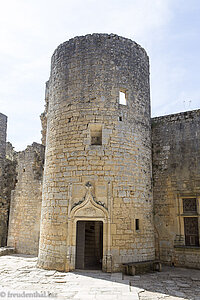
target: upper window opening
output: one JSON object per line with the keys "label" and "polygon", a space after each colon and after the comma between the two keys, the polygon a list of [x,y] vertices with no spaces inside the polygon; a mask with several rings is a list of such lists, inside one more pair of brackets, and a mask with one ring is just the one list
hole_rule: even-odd
{"label": "upper window opening", "polygon": [[91,145],[102,145],[102,125],[100,124],[91,124],[90,130],[91,138]]}
{"label": "upper window opening", "polygon": [[183,198],[183,213],[196,213],[197,211],[197,207],[196,198]]}
{"label": "upper window opening", "polygon": [[119,94],[119,104],[126,105],[127,105],[127,98],[126,91],[120,91]]}

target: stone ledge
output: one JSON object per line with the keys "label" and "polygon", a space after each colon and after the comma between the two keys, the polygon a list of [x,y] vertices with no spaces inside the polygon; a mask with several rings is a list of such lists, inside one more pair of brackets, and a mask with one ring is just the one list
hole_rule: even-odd
{"label": "stone ledge", "polygon": [[198,118],[198,117],[200,114],[200,109],[195,109],[197,110],[186,111],[178,113],[167,115],[160,116],[156,117],[152,117],[151,120],[152,126],[153,126],[160,122],[171,122],[182,121],[188,119],[193,120],[194,118]]}
{"label": "stone ledge", "polygon": [[196,251],[200,252],[200,246],[174,246],[175,250],[180,251],[191,251],[195,252]]}
{"label": "stone ledge", "polygon": [[13,254],[17,251],[15,251],[15,248],[11,247],[6,247],[8,246],[4,247],[0,247],[0,256],[8,255]]}

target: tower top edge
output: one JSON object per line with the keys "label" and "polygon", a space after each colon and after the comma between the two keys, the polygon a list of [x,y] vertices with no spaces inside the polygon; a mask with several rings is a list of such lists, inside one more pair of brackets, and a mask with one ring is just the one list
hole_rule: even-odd
{"label": "tower top edge", "polygon": [[106,40],[115,41],[121,41],[119,42],[125,43],[130,46],[136,48],[144,53],[148,56],[145,49],[137,43],[131,39],[129,38],[123,37],[116,34],[110,33],[112,34],[102,33],[91,33],[93,34],[89,34],[78,36],[76,36],[60,44],[55,50],[53,54],[53,56],[59,51],[73,44],[78,44],[84,41],[89,42],[97,40],[106,41]]}
{"label": "tower top edge", "polygon": [[0,118],[5,118],[3,119],[7,120],[7,116],[5,114],[1,113],[0,114]]}

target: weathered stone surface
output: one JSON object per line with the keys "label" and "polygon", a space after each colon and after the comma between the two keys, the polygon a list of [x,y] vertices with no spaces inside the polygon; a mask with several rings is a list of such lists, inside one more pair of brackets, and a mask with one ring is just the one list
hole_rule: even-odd
{"label": "weathered stone surface", "polygon": [[[153,209],[151,183],[150,107],[149,98],[149,62],[145,51],[137,44],[131,40],[114,35],[100,34],[94,34],[75,38],[64,43],[57,48],[52,58],[51,75],[47,86],[46,100],[47,104],[43,118],[43,135],[47,134],[46,139],[46,151],[43,190],[42,217],[38,266],[45,268],[61,270],[73,270],[75,266],[76,222],[82,219],[103,221],[103,270],[108,271],[120,271],[122,262],[154,259],[154,244]],[[119,91],[125,91],[127,99],[127,105],[119,104]],[[135,230],[135,218],[140,219],[140,230]]]}
{"label": "weathered stone surface", "polygon": [[[76,255],[76,225],[78,221],[99,221],[97,228],[101,228],[103,221],[103,243],[95,241],[95,250],[103,244],[102,270],[119,272],[123,263],[151,260],[155,255],[167,264],[200,268],[200,134],[200,110],[171,115],[152,119],[152,131],[150,127],[149,75],[148,58],[144,49],[131,40],[111,34],[93,34],[72,39],[59,46],[52,57],[51,77],[46,83],[45,110],[41,116],[42,128],[42,142],[43,146],[35,143],[24,151],[17,153],[10,143],[6,143],[6,135],[7,117],[0,113],[0,245],[6,245],[11,194],[12,198],[10,214],[8,244],[16,248],[18,252],[36,254],[38,253],[42,191],[42,182],[43,189],[42,225],[38,266],[48,269],[69,271],[75,269]],[[196,211],[183,212],[183,199],[196,199]],[[119,104],[120,91],[126,99],[127,105]],[[45,144],[46,146],[46,163],[43,181],[43,165]],[[189,229],[195,228],[198,233],[186,233],[185,220]],[[153,148],[153,179],[151,174],[152,164],[151,151]],[[152,182],[154,186],[152,202]]]}
{"label": "weathered stone surface", "polygon": [[[153,158],[153,191],[155,218],[155,222],[157,242],[157,252],[163,262],[180,266],[184,266],[200,268],[200,247],[185,247],[184,216],[182,198],[196,198],[197,206],[197,211],[193,213],[195,217],[199,218],[200,212],[200,166],[199,162],[200,156],[200,110],[196,110],[152,119],[152,136]],[[200,234],[200,219],[198,223]],[[193,216],[191,211],[189,217]]]}
{"label": "weathered stone surface", "polygon": [[42,128],[41,134],[42,132],[42,143],[45,147],[46,145],[46,139],[47,123],[47,117],[49,101],[49,83],[47,80],[46,84],[45,95],[45,109],[44,111],[40,116]]}
{"label": "weathered stone surface", "polygon": [[16,166],[15,151],[10,143],[6,143],[7,121],[7,117],[0,113],[0,246],[7,246],[8,221],[10,204],[11,194],[12,189],[14,189],[16,181]]}
{"label": "weathered stone surface", "polygon": [[17,153],[17,182],[16,187],[12,194],[11,201],[9,223],[8,242],[8,246],[15,247],[18,253],[31,254],[38,254],[38,249],[40,226],[41,207],[42,195],[42,182],[44,158],[44,146],[34,143],[30,146],[28,146],[26,150]]}
{"label": "weathered stone surface", "polygon": [[8,211],[8,204],[5,198],[5,196],[3,192],[4,182],[4,173],[6,154],[6,142],[7,122],[7,117],[1,113],[0,114],[0,246],[4,246],[6,245],[7,231]]}
{"label": "weathered stone surface", "polygon": [[[195,278],[200,280],[200,274],[199,270],[195,270],[179,268],[164,267],[163,272],[157,273],[150,273],[139,276],[126,276],[122,277],[121,274],[114,274],[104,273],[100,271],[78,271],[65,273],[46,270],[36,268],[36,258],[24,255],[16,255],[0,257],[0,287],[1,297],[16,298],[21,299],[30,298],[39,299],[43,298],[64,299],[97,300],[95,299],[108,300],[159,300],[163,299],[170,300],[199,300],[200,288],[197,281],[193,281],[190,277],[195,276]],[[25,297],[25,292],[30,295]]]}
{"label": "weathered stone surface", "polygon": [[1,113],[0,114],[0,147],[0,189],[1,187],[0,191],[2,191],[2,185],[3,177],[4,165],[6,154],[6,141],[7,123],[7,117]]}

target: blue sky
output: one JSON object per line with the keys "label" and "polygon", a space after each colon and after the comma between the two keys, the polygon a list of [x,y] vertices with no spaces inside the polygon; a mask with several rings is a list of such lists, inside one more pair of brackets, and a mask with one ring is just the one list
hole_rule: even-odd
{"label": "blue sky", "polygon": [[152,117],[200,108],[200,88],[199,79],[200,61],[199,57],[200,49],[200,1],[196,0],[185,1],[181,0],[100,0],[0,0],[0,111],[8,116],[8,140],[14,144],[16,150],[22,150],[34,141],[40,142],[41,136],[41,128],[39,116],[44,109],[44,101],[45,83],[49,78],[51,56],[55,48],[61,43],[75,36],[91,33],[114,33],[134,40],[145,48],[150,58]]}

